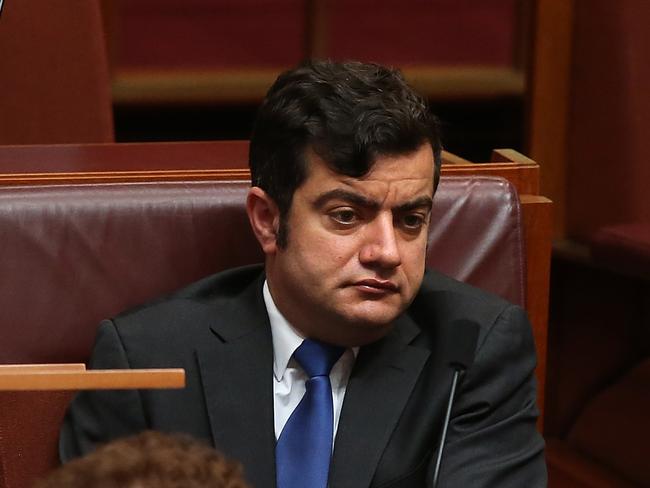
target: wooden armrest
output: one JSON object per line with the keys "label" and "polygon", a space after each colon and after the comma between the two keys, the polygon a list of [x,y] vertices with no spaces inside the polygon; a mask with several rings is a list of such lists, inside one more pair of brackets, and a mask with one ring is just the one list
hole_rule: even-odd
{"label": "wooden armrest", "polygon": [[22,369],[9,370],[0,370],[0,391],[74,390],[97,389],[150,389],[183,388],[185,384],[185,371],[181,369],[151,369],[129,370],[96,370],[82,371],[78,370],[28,369]]}
{"label": "wooden armrest", "polygon": [[443,149],[442,154],[442,160],[443,164],[474,164],[468,160],[447,151]]}
{"label": "wooden armrest", "polygon": [[48,364],[4,364],[0,365],[0,374],[6,373],[17,372],[58,371],[86,371],[86,366],[82,363],[52,363]]}

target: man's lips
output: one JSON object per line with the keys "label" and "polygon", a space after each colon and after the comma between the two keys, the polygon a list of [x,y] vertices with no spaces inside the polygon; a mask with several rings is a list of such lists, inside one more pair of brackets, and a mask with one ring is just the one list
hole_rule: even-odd
{"label": "man's lips", "polygon": [[396,292],[400,289],[395,283],[389,280],[369,279],[363,279],[365,280],[360,280],[354,283],[354,286],[358,288],[363,291],[370,293],[380,293],[382,294]]}

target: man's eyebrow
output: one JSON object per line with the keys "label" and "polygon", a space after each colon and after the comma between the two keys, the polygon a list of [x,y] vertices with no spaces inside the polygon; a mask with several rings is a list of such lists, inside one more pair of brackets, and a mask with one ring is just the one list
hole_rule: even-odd
{"label": "man's eyebrow", "polygon": [[380,208],[380,203],[376,201],[363,196],[363,195],[342,189],[335,189],[326,192],[318,196],[314,203],[315,208],[322,208],[329,200],[340,200],[359,206],[375,210]]}
{"label": "man's eyebrow", "polygon": [[[381,205],[378,201],[370,199],[360,194],[342,189],[333,189],[318,196],[314,203],[315,208],[320,208],[326,204],[329,200],[341,200],[357,206],[375,210],[379,209]],[[411,210],[424,208],[429,211],[432,207],[432,198],[428,196],[423,196],[397,206],[392,209],[401,212],[407,212]]]}
{"label": "man's eyebrow", "polygon": [[414,200],[397,206],[393,209],[402,212],[407,212],[411,210],[417,209],[424,208],[428,211],[430,211],[432,207],[433,202],[431,197],[427,196],[422,196]]}

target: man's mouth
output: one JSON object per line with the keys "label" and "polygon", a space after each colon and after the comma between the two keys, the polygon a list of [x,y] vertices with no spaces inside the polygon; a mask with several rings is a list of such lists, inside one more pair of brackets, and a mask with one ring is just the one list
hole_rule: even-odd
{"label": "man's mouth", "polygon": [[389,280],[371,279],[364,279],[354,283],[354,286],[361,291],[366,293],[373,294],[377,295],[382,294],[394,293],[399,291],[399,287],[393,282]]}

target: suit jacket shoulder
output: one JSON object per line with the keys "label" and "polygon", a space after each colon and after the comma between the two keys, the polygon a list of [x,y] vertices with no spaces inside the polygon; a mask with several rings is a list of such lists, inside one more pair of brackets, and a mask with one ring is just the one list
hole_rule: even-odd
{"label": "suit jacket shoulder", "polygon": [[130,350],[128,355],[134,359],[155,356],[160,358],[177,356],[188,348],[193,349],[216,337],[223,342],[266,325],[267,321],[262,300],[263,268],[259,264],[244,267],[232,269],[206,277],[170,294],[121,313],[110,320],[121,340]]}
{"label": "suit jacket shoulder", "polygon": [[100,443],[148,429],[172,432],[183,432],[210,442],[247,466],[247,477],[254,486],[270,486],[268,480],[274,479],[273,451],[275,441],[273,431],[272,372],[273,359],[271,335],[262,295],[263,272],[261,266],[251,266],[215,274],[163,298],[138,307],[103,322],[100,326],[89,366],[94,369],[149,368],[173,367],[186,369],[186,388],[174,390],[87,391],[77,395],[66,415],[59,443],[61,460],[65,461],[91,451]]}
{"label": "suit jacket shoulder", "polygon": [[[474,319],[477,323],[482,324],[497,316],[513,304],[496,295],[456,280],[448,276],[432,270],[427,270],[420,289],[411,307],[411,312],[417,312],[424,308],[430,319],[443,319],[447,322],[463,318],[469,320]],[[421,324],[425,329],[427,324]]]}
{"label": "suit jacket shoulder", "polygon": [[427,271],[421,289],[408,312],[421,329],[422,334],[414,339],[413,344],[431,350],[432,356],[442,358],[443,365],[447,360],[445,343],[455,334],[454,323],[458,320],[470,320],[480,327],[473,363],[468,367],[456,396],[444,455],[441,486],[521,486],[541,487],[546,485],[546,472],[543,457],[543,441],[536,429],[537,413],[535,376],[536,358],[531,326],[523,309],[496,296],[433,271]]}

